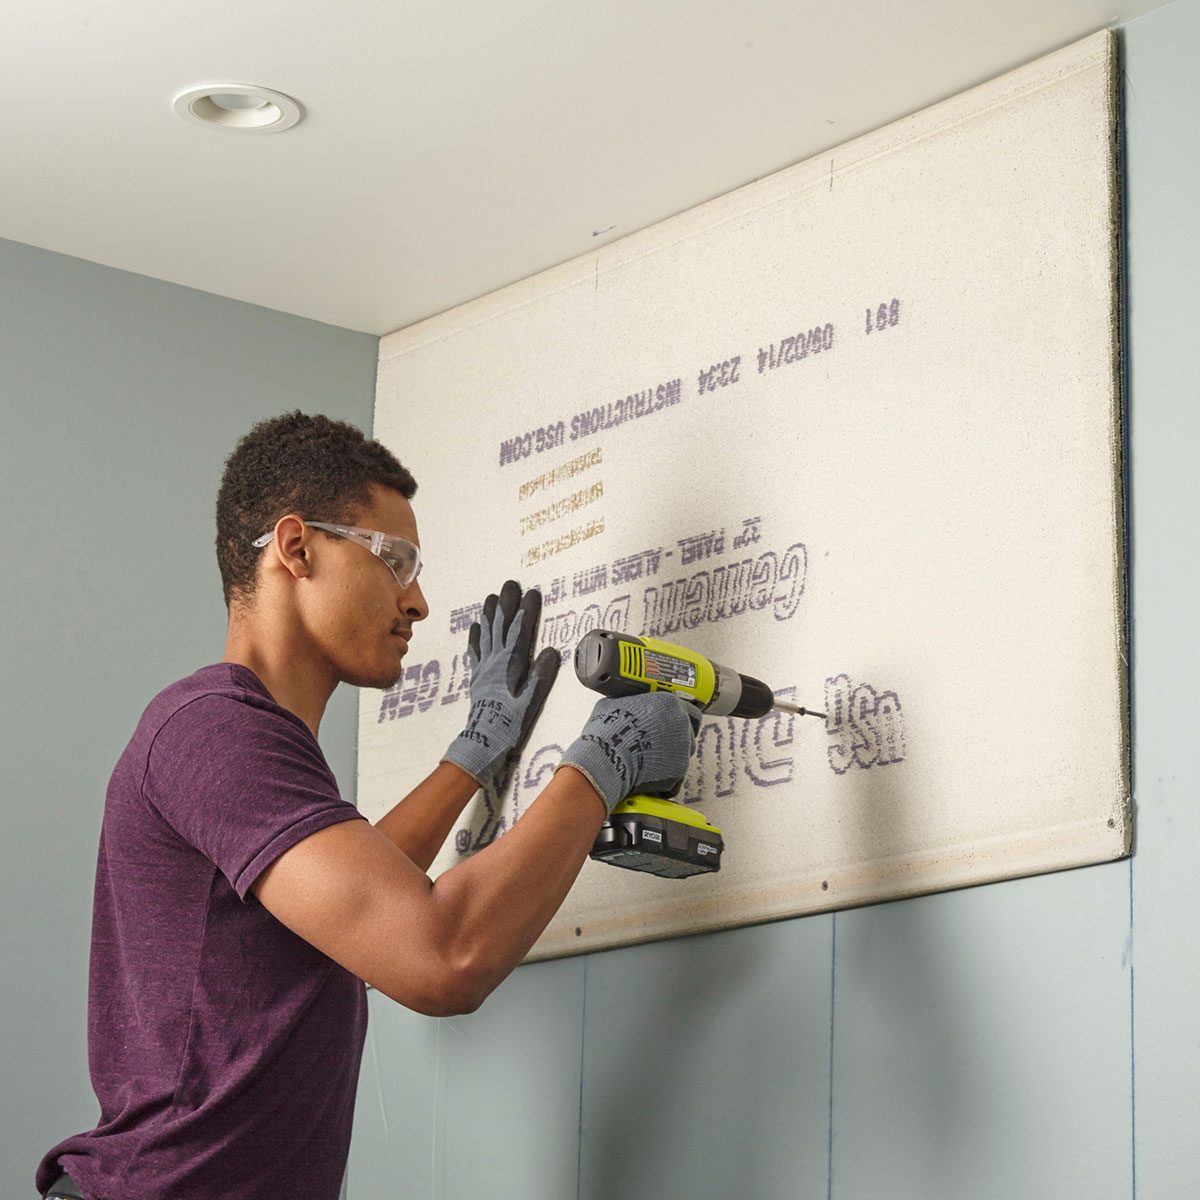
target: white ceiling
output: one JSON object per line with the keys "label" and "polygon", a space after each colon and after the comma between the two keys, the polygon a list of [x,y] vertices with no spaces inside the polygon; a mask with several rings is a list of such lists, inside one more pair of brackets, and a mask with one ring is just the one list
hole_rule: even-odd
{"label": "white ceiling", "polygon": [[[625,0],[587,5],[563,0],[467,0],[420,5],[370,0],[207,0],[187,6],[174,0],[3,0],[0,10],[0,236],[352,329],[387,333],[587,251],[940,100],[1086,35],[1160,6],[1161,0],[842,0]],[[186,123],[171,110],[173,95],[188,86],[218,81],[260,84],[290,94],[306,105],[306,120],[279,135],[243,135]]]}

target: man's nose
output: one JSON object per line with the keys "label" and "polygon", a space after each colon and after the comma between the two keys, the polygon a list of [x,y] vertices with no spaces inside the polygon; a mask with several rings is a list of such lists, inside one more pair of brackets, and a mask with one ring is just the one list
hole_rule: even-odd
{"label": "man's nose", "polygon": [[415,581],[399,595],[398,606],[403,615],[413,621],[425,620],[429,614],[429,608],[418,581]]}

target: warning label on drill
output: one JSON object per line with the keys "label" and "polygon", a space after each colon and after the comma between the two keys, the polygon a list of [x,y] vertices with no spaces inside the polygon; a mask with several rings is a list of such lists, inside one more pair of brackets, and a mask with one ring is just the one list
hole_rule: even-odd
{"label": "warning label on drill", "polygon": [[657,683],[693,688],[696,683],[696,668],[695,663],[646,648],[644,652],[644,674],[646,679]]}

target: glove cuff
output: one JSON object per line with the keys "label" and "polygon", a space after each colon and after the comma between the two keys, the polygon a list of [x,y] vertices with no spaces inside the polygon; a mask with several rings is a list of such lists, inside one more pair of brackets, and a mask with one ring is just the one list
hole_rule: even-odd
{"label": "glove cuff", "polygon": [[486,781],[479,771],[477,766],[470,762],[469,757],[458,744],[457,738],[442,756],[439,762],[453,764],[469,776],[481,787],[485,786]]}
{"label": "glove cuff", "polygon": [[629,793],[628,781],[619,759],[605,742],[594,735],[583,734],[570,745],[562,758],[560,766],[572,766],[581,772],[596,789],[610,813]]}
{"label": "glove cuff", "polygon": [[507,750],[498,754],[495,746],[488,747],[466,736],[460,734],[450,745],[442,756],[442,761],[451,762],[473,778],[481,787],[487,785],[497,773],[501,765],[507,757]]}
{"label": "glove cuff", "polygon": [[519,737],[519,722],[503,705],[492,699],[481,699],[472,703],[465,728],[452,742],[443,756],[444,760],[453,762],[483,785],[502,773]]}
{"label": "glove cuff", "polygon": [[563,760],[555,769],[555,774],[564,767],[570,767],[582,774],[586,780],[596,792],[604,805],[609,816],[614,809],[609,803],[601,787],[588,770],[577,763]]}

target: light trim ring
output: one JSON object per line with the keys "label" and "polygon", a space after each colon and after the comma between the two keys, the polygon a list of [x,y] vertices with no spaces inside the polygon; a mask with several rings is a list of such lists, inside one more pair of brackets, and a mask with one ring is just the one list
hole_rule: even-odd
{"label": "light trim ring", "polygon": [[[173,101],[174,111],[184,119],[208,126],[253,133],[279,132],[290,128],[303,119],[304,109],[298,101],[280,92],[252,85],[223,82],[189,88],[177,94]],[[247,97],[246,106],[230,107],[214,101],[214,97]]]}

